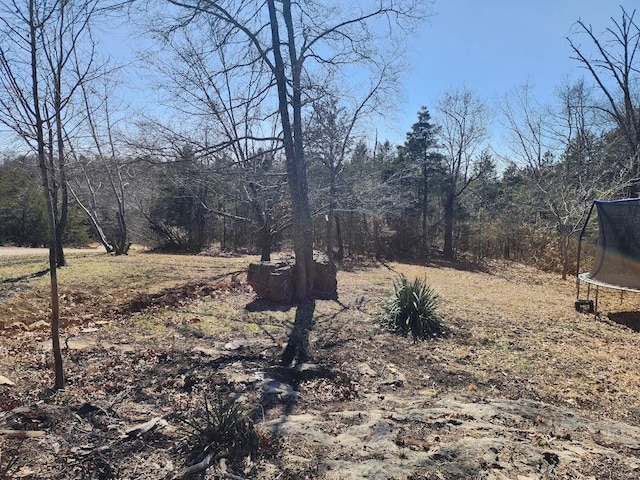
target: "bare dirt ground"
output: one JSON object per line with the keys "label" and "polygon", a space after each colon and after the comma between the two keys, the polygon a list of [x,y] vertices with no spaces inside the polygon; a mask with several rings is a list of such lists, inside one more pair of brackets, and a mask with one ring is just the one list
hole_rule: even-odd
{"label": "bare dirt ground", "polygon": [[[292,308],[256,301],[243,276],[251,257],[218,258],[134,253],[127,257],[70,255],[70,266],[60,270],[66,390],[52,394],[46,390],[52,383],[47,314],[47,276],[34,274],[47,267],[39,260],[3,256],[0,263],[0,402],[0,478],[63,479],[180,479],[186,468],[217,451],[209,467],[189,478],[322,479],[640,479],[640,376],[638,297],[600,292],[600,317],[574,311],[575,283],[521,265],[498,262],[476,265],[417,265],[350,262],[338,273],[340,302],[318,301],[313,305]],[[440,312],[449,334],[445,338],[417,343],[385,332],[376,322],[381,300],[399,274],[426,279],[440,295]],[[235,445],[199,451],[189,450],[184,418],[207,425],[202,407],[207,399],[235,400],[254,421],[258,439],[251,458]],[[313,325],[308,337],[308,362],[291,367],[280,362],[293,326],[306,319]],[[15,431],[26,430],[34,435],[20,440]],[[16,467],[3,472],[15,451]]]}

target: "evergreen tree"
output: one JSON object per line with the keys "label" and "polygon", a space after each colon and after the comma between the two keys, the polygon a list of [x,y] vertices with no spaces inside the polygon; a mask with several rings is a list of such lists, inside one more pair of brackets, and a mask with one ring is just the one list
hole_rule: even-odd
{"label": "evergreen tree", "polygon": [[427,108],[423,106],[418,113],[418,120],[407,134],[404,146],[400,148],[399,154],[400,167],[406,170],[405,182],[411,187],[411,195],[420,214],[421,222],[420,244],[422,254],[427,255],[430,246],[436,236],[430,232],[429,223],[436,213],[433,200],[440,195],[444,171],[442,162],[443,158],[438,149],[438,143],[437,136],[440,129],[431,120],[431,116]]}

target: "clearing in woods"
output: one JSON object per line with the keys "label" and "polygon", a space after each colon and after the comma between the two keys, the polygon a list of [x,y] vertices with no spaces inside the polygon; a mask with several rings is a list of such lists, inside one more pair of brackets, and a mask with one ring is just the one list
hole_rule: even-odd
{"label": "clearing in woods", "polygon": [[[57,479],[177,479],[186,468],[204,458],[205,451],[187,451],[183,418],[204,421],[198,415],[205,398],[235,399],[255,421],[258,443],[256,457],[232,460],[230,449],[213,459],[209,468],[191,478],[322,479],[518,479],[563,478],[623,479],[640,477],[640,375],[638,296],[601,293],[600,304],[605,311],[600,318],[574,312],[574,283],[518,264],[490,262],[481,265],[346,263],[338,274],[340,302],[320,301],[299,310],[256,301],[243,273],[254,257],[175,256],[135,252],[125,257],[69,252],[69,266],[59,270],[67,389],[50,396],[45,392],[52,382],[47,310],[46,255],[3,255],[0,259],[0,418],[0,476],[15,451],[17,463],[4,478]],[[425,279],[440,295],[440,312],[448,334],[445,338],[417,343],[387,333],[375,321],[382,300],[400,273]],[[313,322],[308,338],[309,363],[291,369],[279,363],[292,326],[304,316]],[[30,430],[32,436],[19,440],[14,430]]]}

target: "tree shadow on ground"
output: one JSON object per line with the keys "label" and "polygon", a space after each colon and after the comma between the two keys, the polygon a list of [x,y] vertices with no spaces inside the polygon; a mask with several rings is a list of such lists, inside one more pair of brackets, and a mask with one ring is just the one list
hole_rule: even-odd
{"label": "tree shadow on ground", "polygon": [[[435,268],[449,268],[461,271],[476,273],[491,273],[487,264],[481,261],[475,261],[459,259],[457,260],[446,260],[443,258],[434,257],[420,261],[408,258],[398,258],[392,261],[397,261],[407,265],[411,265]],[[352,273],[372,269],[383,266],[392,271],[395,271],[388,261],[368,258],[357,258],[353,259],[347,259],[341,263],[339,270],[350,272]]]}
{"label": "tree shadow on ground", "polygon": [[265,299],[256,299],[249,303],[245,306],[245,310],[252,312],[278,311],[283,312],[288,312],[293,306],[289,304],[283,304],[275,302]]}
{"label": "tree shadow on ground", "polygon": [[291,366],[295,364],[301,364],[306,362],[309,358],[309,334],[313,326],[313,317],[315,309],[315,301],[299,305],[297,308],[293,327],[289,335],[287,345],[281,356],[281,364],[285,366]]}
{"label": "tree shadow on ground", "polygon": [[367,257],[348,257],[341,261],[337,262],[338,270],[350,272],[355,273],[355,272],[364,271],[377,268],[383,263],[379,260],[373,258]]}
{"label": "tree shadow on ground", "polygon": [[430,259],[420,264],[426,267],[439,268],[450,268],[455,270],[473,273],[490,273],[488,266],[483,262],[463,260],[448,260],[435,258],[437,259]]}
{"label": "tree shadow on ground", "polygon": [[17,277],[4,279],[0,279],[0,284],[11,283],[18,283],[25,280],[37,278],[41,277],[49,273],[49,268],[29,274],[28,274]]}
{"label": "tree shadow on ground", "polygon": [[636,332],[640,332],[640,312],[636,311],[625,311],[623,312],[617,312],[609,313],[607,316],[610,321],[615,323],[626,327]]}
{"label": "tree shadow on ground", "polygon": [[282,409],[281,421],[274,426],[274,432],[277,436],[284,425],[289,415],[291,415],[298,401],[298,393],[301,383],[304,379],[304,373],[297,369],[309,359],[309,335],[314,323],[315,302],[298,305],[293,326],[288,338],[287,344],[280,358],[280,365],[269,368],[269,373],[279,390],[279,394],[274,395],[274,389],[264,388],[259,403],[262,408],[263,416],[266,411],[280,405]]}

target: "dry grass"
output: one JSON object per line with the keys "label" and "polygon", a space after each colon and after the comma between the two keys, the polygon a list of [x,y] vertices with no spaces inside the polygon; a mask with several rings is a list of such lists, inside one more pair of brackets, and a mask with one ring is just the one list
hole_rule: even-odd
{"label": "dry grass", "polygon": [[[358,377],[357,369],[364,361],[377,372],[395,367],[405,373],[407,383],[394,394],[406,397],[433,397],[452,392],[487,398],[532,399],[571,408],[591,418],[609,418],[640,426],[640,338],[638,317],[631,313],[640,310],[640,296],[626,295],[621,304],[619,294],[600,291],[601,318],[574,311],[575,283],[517,264],[492,262],[477,268],[455,265],[353,264],[338,273],[340,302],[317,301],[309,344],[311,358],[317,362],[339,366],[348,378]],[[59,271],[63,304],[64,338],[82,337],[92,344],[115,346],[125,344],[140,352],[188,351],[239,338],[274,342],[263,358],[277,357],[295,320],[295,308],[246,309],[254,297],[240,274],[255,257],[223,258],[147,254],[136,252],[126,257],[70,255],[70,266]],[[391,291],[393,282],[399,276],[424,278],[440,296],[440,312],[451,335],[443,339],[413,344],[411,340],[398,338],[380,328],[374,320],[380,312],[380,300]],[[25,402],[38,397],[48,384],[47,331],[26,332],[6,330],[0,346],[0,373],[18,382],[17,390],[5,394],[4,401]],[[0,284],[7,298],[0,298],[0,318],[27,324],[47,316],[47,276]],[[108,389],[92,381],[87,368],[96,376],[107,375],[100,365],[82,360],[82,353],[66,353],[74,358],[68,365],[71,383],[66,393],[76,402],[91,401],[124,391],[111,374]],[[314,383],[303,387],[304,396],[297,408],[367,409],[363,399],[349,392],[326,399]],[[5,279],[33,273],[41,267],[36,258],[1,258],[0,278]]]}

